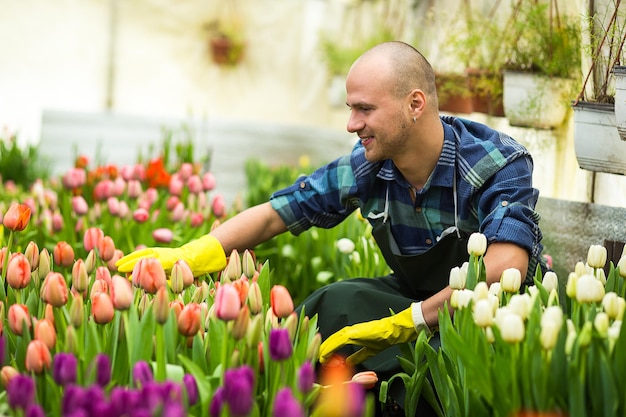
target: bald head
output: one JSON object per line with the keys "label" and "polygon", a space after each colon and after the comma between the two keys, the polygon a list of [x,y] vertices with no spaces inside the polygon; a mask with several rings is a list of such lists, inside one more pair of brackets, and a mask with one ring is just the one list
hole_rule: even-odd
{"label": "bald head", "polygon": [[416,88],[422,90],[427,97],[429,102],[437,109],[438,105],[436,96],[435,75],[431,65],[422,54],[410,45],[399,41],[392,41],[377,45],[363,53],[354,63],[352,67],[374,65],[378,68],[383,67],[387,70],[389,85],[389,92],[399,98],[404,96]]}

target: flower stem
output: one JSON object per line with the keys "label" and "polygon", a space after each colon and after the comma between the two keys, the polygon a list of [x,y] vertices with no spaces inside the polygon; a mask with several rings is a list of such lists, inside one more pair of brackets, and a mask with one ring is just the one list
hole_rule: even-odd
{"label": "flower stem", "polygon": [[164,342],[164,332],[163,325],[157,323],[156,332],[156,380],[160,382],[165,380],[166,374],[166,362]]}

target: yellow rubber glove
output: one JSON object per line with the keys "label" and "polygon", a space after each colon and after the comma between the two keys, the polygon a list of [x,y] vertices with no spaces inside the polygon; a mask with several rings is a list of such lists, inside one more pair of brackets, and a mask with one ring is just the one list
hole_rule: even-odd
{"label": "yellow rubber glove", "polygon": [[352,345],[363,346],[360,350],[349,356],[346,360],[348,364],[355,365],[375,355],[393,345],[415,341],[421,330],[430,331],[424,319],[421,307],[422,302],[416,302],[410,307],[397,314],[381,319],[347,326],[333,334],[324,341],[320,347],[320,363],[325,363],[332,357],[335,351],[346,345]]}
{"label": "yellow rubber glove", "polygon": [[177,248],[156,247],[141,249],[131,253],[119,259],[116,263],[119,272],[132,272],[135,265],[140,259],[153,257],[159,260],[167,273],[169,273],[175,262],[182,258],[189,265],[195,277],[224,269],[226,265],[226,258],[224,250],[218,240],[214,237],[210,235],[205,235]]}

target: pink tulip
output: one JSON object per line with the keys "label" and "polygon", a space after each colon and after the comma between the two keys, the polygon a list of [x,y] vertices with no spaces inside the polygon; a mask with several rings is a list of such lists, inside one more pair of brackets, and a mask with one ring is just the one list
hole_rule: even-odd
{"label": "pink tulip", "polygon": [[11,304],[8,310],[8,324],[10,331],[16,335],[21,336],[24,331],[28,332],[32,326],[31,317],[27,306],[22,304]]}
{"label": "pink tulip", "polygon": [[119,275],[112,276],[111,295],[113,306],[116,310],[125,310],[129,309],[133,302],[134,296],[132,288],[130,282],[126,278]]}
{"label": "pink tulip", "polygon": [[86,171],[81,168],[72,168],[63,175],[62,179],[62,183],[65,188],[70,190],[78,188],[82,186],[86,183]]}
{"label": "pink tulip", "polygon": [[52,361],[50,352],[47,346],[40,340],[32,340],[28,345],[26,354],[25,365],[27,371],[39,374],[50,368],[51,362]]}
{"label": "pink tulip", "polygon": [[85,231],[83,239],[83,244],[86,251],[88,252],[96,248],[104,236],[104,232],[100,228],[92,227]]}
{"label": "pink tulip", "polygon": [[122,196],[126,188],[126,182],[123,178],[119,177],[118,177],[113,181],[112,194],[112,195],[117,197]]}
{"label": "pink tulip", "polygon": [[157,259],[153,258],[142,258],[135,264],[132,275],[133,275],[133,282],[136,283],[148,293],[155,294],[158,289],[159,288],[166,285],[166,275],[163,267]]}
{"label": "pink tulip", "polygon": [[292,298],[287,288],[281,285],[274,285],[270,292],[270,302],[272,310],[275,315],[280,318],[285,318],[289,316],[294,310],[294,306]]}
{"label": "pink tulip", "polygon": [[194,194],[198,194],[202,192],[203,190],[202,182],[201,178],[197,175],[192,175],[187,181],[187,186],[190,192]]}
{"label": "pink tulip", "polygon": [[29,285],[31,278],[31,266],[25,255],[21,253],[15,253],[10,257],[7,268],[6,279],[10,286],[15,289],[23,289]]}
{"label": "pink tulip", "polygon": [[215,176],[212,172],[208,172],[203,175],[202,180],[203,187],[205,191],[210,191],[214,189],[216,184]]}
{"label": "pink tulip", "polygon": [[90,294],[90,298],[93,298],[95,294],[101,292],[105,293],[109,293],[109,290],[110,286],[105,280],[101,279],[96,279],[91,287]]}
{"label": "pink tulip", "polygon": [[36,321],[34,328],[35,339],[40,340],[51,350],[55,348],[57,336],[56,331],[53,323],[49,320],[44,318]]}
{"label": "pink tulip", "polygon": [[38,268],[39,264],[39,249],[37,243],[33,241],[30,241],[25,249],[24,254],[29,261],[31,268],[31,272]]}
{"label": "pink tulip", "polygon": [[201,309],[199,304],[191,302],[186,305],[181,311],[177,321],[177,326],[180,334],[184,336],[191,337],[195,336],[199,331],[201,327]]}
{"label": "pink tulip", "polygon": [[127,187],[127,194],[129,198],[134,199],[138,198],[142,193],[142,186],[140,181],[135,179],[131,180],[129,180]]}
{"label": "pink tulip", "polygon": [[51,224],[52,222],[52,230],[55,232],[60,232],[64,227],[64,220],[62,216],[59,212],[54,212],[52,215]]}
{"label": "pink tulip", "polygon": [[158,195],[159,193],[157,189],[152,187],[147,189],[144,195],[147,200],[151,205],[155,203],[158,199]]}
{"label": "pink tulip", "polygon": [[202,226],[204,222],[204,217],[202,213],[192,213],[190,216],[190,226],[196,228]]}
{"label": "pink tulip", "polygon": [[234,320],[237,318],[241,305],[239,294],[236,288],[231,284],[223,284],[218,287],[217,290],[214,303],[215,307],[215,312],[218,318],[225,321]]}
{"label": "pink tulip", "polygon": [[120,168],[120,175],[123,179],[127,181],[127,182],[135,178],[134,175],[134,167],[130,165],[125,165]]}
{"label": "pink tulip", "polygon": [[181,196],[184,187],[184,183],[182,179],[181,180],[180,175],[175,174],[171,176],[169,184],[169,191],[171,195]]}
{"label": "pink tulip", "polygon": [[72,285],[75,290],[81,293],[87,290],[89,285],[89,277],[87,272],[87,268],[85,262],[81,259],[77,259],[72,268]]}
{"label": "pink tulip", "polygon": [[150,215],[147,209],[145,208],[139,208],[134,211],[133,215],[133,219],[138,223],[144,223],[149,219]]}
{"label": "pink tulip", "polygon": [[185,219],[186,213],[184,204],[181,202],[177,202],[179,203],[175,206],[171,212],[170,217],[173,222],[181,222]]}
{"label": "pink tulip", "polygon": [[107,205],[109,213],[113,216],[118,216],[120,207],[120,200],[116,197],[109,197],[107,200]]}
{"label": "pink tulip", "polygon": [[193,166],[191,163],[185,162],[186,163],[182,163],[178,173],[183,181],[188,179],[192,176],[193,172]]}
{"label": "pink tulip", "polygon": [[76,215],[82,216],[88,213],[89,207],[87,202],[83,196],[79,195],[80,196],[76,196],[72,197],[71,202],[72,209]]}
{"label": "pink tulip", "polygon": [[169,211],[171,211],[181,202],[179,197],[174,195],[172,195],[167,199],[166,204],[166,209]]}
{"label": "pink tulip", "polygon": [[56,265],[64,267],[70,267],[74,262],[74,251],[71,245],[64,241],[59,241],[55,246],[53,253],[53,258]]}
{"label": "pink tulip", "polygon": [[45,302],[55,307],[60,307],[66,304],[68,299],[68,291],[66,282],[62,274],[50,271],[47,275],[42,285],[40,296]]}
{"label": "pink tulip", "polygon": [[226,211],[226,207],[225,202],[223,195],[219,194],[215,196],[214,197],[212,203],[212,211],[215,217],[220,218],[224,216]]}
{"label": "pink tulip", "polygon": [[95,186],[93,192],[94,196],[97,201],[106,201],[109,197],[114,196],[114,185],[112,180],[105,179],[98,182]]}
{"label": "pink tulip", "polygon": [[155,229],[152,233],[152,236],[157,243],[163,243],[167,244],[173,241],[173,233],[171,229],[165,228],[157,228],[159,229]]}
{"label": "pink tulip", "polygon": [[110,271],[107,267],[103,266],[100,266],[96,268],[95,280],[101,280],[105,282],[109,288],[112,284],[111,272]]}
{"label": "pink tulip", "polygon": [[9,230],[18,232],[24,230],[28,224],[30,219],[32,210],[28,205],[24,204],[13,203],[4,215],[2,221],[4,226]]}
{"label": "pink tulip", "polygon": [[92,306],[91,310],[94,320],[98,324],[105,324],[109,323],[113,320],[114,314],[114,308],[113,303],[109,294],[103,292],[95,293],[91,299]]}

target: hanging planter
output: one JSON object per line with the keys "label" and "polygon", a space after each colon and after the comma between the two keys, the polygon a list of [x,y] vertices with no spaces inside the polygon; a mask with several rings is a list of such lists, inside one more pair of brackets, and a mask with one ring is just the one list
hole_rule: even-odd
{"label": "hanging planter", "polygon": [[621,140],[616,127],[615,108],[614,104],[580,101],[572,106],[574,113],[574,138],[575,152],[580,168],[597,172],[626,175],[626,141]]}
{"label": "hanging planter", "polygon": [[536,73],[516,71],[504,71],[503,101],[504,113],[512,126],[530,127],[541,129],[551,129],[561,125],[565,120],[568,109],[566,105],[567,101],[567,94],[570,90],[571,80],[558,77],[550,77]]}
{"label": "hanging planter", "polygon": [[245,48],[245,44],[240,41],[235,41],[227,36],[217,36],[210,39],[210,49],[212,58],[215,63],[219,65],[233,66],[238,64],[242,60]]}
{"label": "hanging planter", "polygon": [[614,66],[613,71],[615,82],[615,116],[617,129],[620,137],[623,141],[626,141],[626,66]]}

